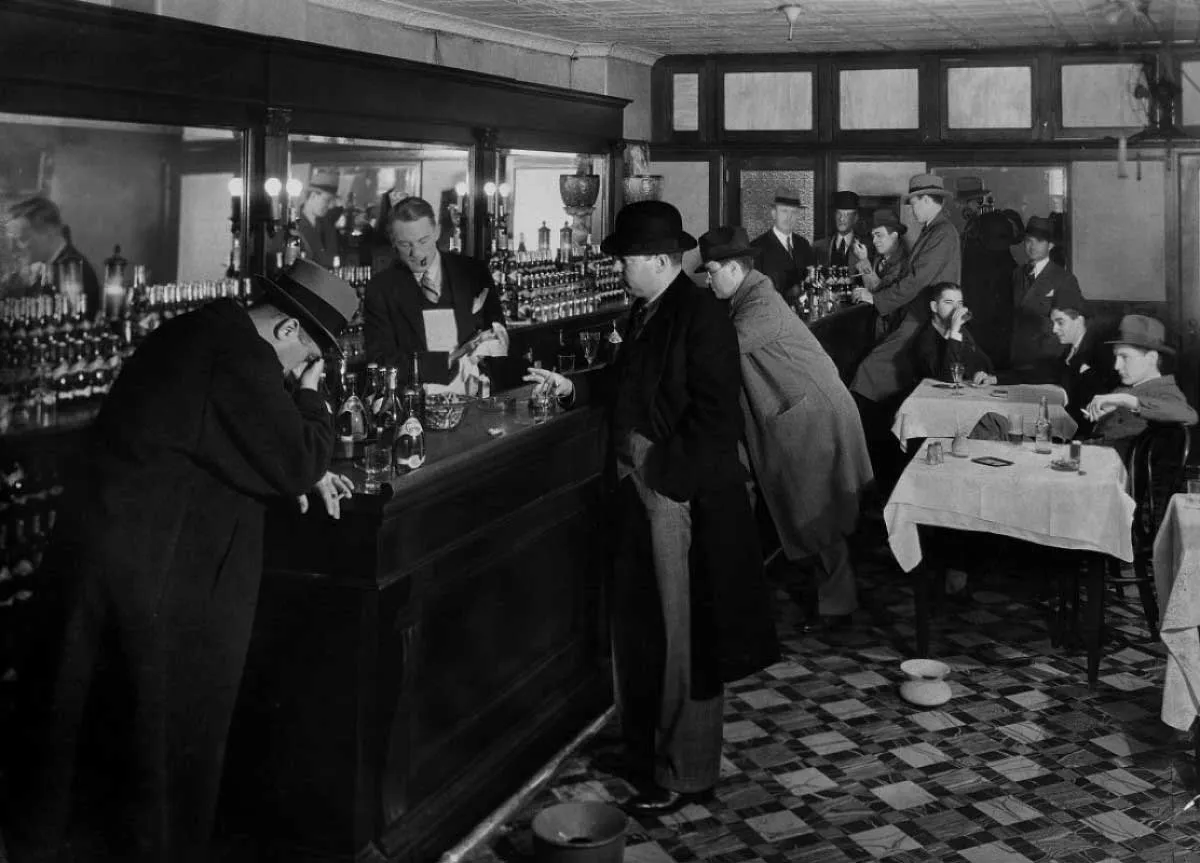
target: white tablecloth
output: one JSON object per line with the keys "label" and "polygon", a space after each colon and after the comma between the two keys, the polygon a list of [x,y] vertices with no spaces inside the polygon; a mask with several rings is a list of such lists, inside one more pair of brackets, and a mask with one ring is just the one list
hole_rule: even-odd
{"label": "white tablecloth", "polygon": [[[965,384],[958,395],[944,383],[927,379],[922,381],[901,405],[894,419],[892,430],[903,448],[909,439],[927,437],[952,437],[961,430],[963,434],[969,434],[976,423],[987,413],[993,412],[1007,417],[1010,413],[1021,412],[1027,429],[1031,429],[1036,418],[1038,406],[1036,402],[1021,402],[1009,401],[1007,394],[1010,388],[1003,386],[976,387]],[[1049,407],[1054,437],[1069,441],[1078,429],[1077,424],[1061,405],[1053,404]]]}
{"label": "white tablecloth", "polygon": [[[1067,445],[1054,445],[1052,455],[1037,455],[1029,442],[1018,447],[1000,442],[968,440],[969,459],[950,456],[950,441],[942,440],[946,460],[941,466],[924,463],[928,442],[905,469],[883,511],[893,554],[906,573],[916,567],[922,557],[917,525],[927,525],[1000,534],[1048,546],[1102,552],[1127,562],[1132,560],[1131,526],[1135,503],[1126,491],[1126,471],[1115,449],[1084,445],[1082,459],[1084,475],[1050,469],[1050,461],[1066,456]],[[988,454],[1015,462],[1008,467],[988,467],[970,460]]]}
{"label": "white tablecloth", "polygon": [[1177,494],[1172,497],[1154,543],[1153,562],[1161,620],[1160,629],[1162,641],[1168,652],[1161,715],[1164,722],[1178,730],[1188,731],[1200,711],[1200,581],[1200,503],[1191,503],[1185,495]]}

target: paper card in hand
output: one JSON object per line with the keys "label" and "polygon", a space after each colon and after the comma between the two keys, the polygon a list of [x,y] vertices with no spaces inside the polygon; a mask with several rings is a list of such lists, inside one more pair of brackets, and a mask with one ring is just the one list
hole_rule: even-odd
{"label": "paper card in hand", "polygon": [[425,328],[427,350],[433,352],[449,352],[454,350],[458,342],[457,324],[454,309],[428,309],[422,312]]}

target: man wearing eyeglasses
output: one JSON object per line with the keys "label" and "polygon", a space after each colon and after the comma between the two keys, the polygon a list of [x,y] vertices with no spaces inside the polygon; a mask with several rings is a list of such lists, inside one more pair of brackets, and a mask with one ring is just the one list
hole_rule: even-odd
{"label": "man wearing eyeglasses", "polygon": [[478,260],[439,251],[436,244],[439,232],[433,207],[421,198],[409,197],[398,202],[389,213],[388,231],[396,256],[394,264],[373,277],[366,287],[364,303],[364,335],[367,360],[387,366],[407,368],[412,352],[419,354],[422,382],[448,385],[467,376],[463,367],[475,364],[484,356],[506,356],[509,343],[500,300],[486,265]]}

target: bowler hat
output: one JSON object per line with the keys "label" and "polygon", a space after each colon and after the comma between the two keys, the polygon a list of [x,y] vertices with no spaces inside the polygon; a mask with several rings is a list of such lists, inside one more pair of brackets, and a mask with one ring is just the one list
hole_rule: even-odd
{"label": "bowler hat", "polygon": [[983,187],[983,183],[981,179],[977,177],[963,177],[958,180],[956,186],[958,200],[968,200],[973,198],[982,197],[990,193],[990,190]]}
{"label": "bowler hat", "polygon": [[802,208],[808,208],[800,199],[798,193],[786,188],[778,188],[775,193],[773,203]]}
{"label": "bowler hat", "polygon": [[339,179],[339,175],[337,171],[323,170],[317,170],[313,174],[308,184],[309,188],[322,190],[334,195],[338,194]]}
{"label": "bowler hat", "polygon": [[1148,350],[1152,350],[1162,353],[1174,354],[1175,350],[1164,342],[1165,336],[1165,328],[1162,322],[1147,315],[1125,315],[1120,322],[1118,338],[1105,343],[1115,345],[1128,345]]}
{"label": "bowler hat", "polygon": [[705,271],[705,264],[711,261],[719,261],[748,256],[758,257],[762,249],[751,244],[745,229],[740,226],[721,226],[707,232],[700,237],[699,243],[702,265],[694,271],[698,273]]}
{"label": "bowler hat", "polygon": [[1057,238],[1054,223],[1048,218],[1037,216],[1032,216],[1025,225],[1025,234],[1037,237],[1046,241],[1057,242]]}
{"label": "bowler hat", "polygon": [[859,197],[854,191],[837,191],[834,195],[832,201],[835,210],[857,210],[859,206]]}
{"label": "bowler hat", "polygon": [[944,179],[938,175],[930,174],[919,174],[910,178],[909,185],[909,191],[905,197],[906,201],[917,195],[926,195],[945,198],[951,194],[945,187]]}
{"label": "bowler hat", "polygon": [[1055,289],[1050,305],[1051,310],[1073,310],[1085,317],[1090,317],[1090,310],[1089,305],[1078,286],[1073,282]]}
{"label": "bowler hat", "polygon": [[604,254],[617,256],[662,254],[687,251],[697,246],[697,240],[683,230],[681,213],[673,205],[660,201],[647,200],[632,203],[625,206],[618,212],[614,232],[607,236],[600,246]]}
{"label": "bowler hat", "polygon": [[337,338],[358,308],[358,296],[349,284],[311,261],[300,259],[274,280],[262,276],[266,291],[266,300],[281,310],[296,317],[305,329],[324,350],[333,350],[341,354]]}
{"label": "bowler hat", "polygon": [[906,233],[908,229],[906,225],[897,218],[896,214],[890,209],[882,208],[874,211],[872,229],[882,227],[887,228],[892,231],[902,235]]}

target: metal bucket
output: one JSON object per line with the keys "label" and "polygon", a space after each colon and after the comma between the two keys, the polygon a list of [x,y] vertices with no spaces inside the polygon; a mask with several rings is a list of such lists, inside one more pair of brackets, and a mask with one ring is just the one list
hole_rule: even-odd
{"label": "metal bucket", "polygon": [[542,810],[532,821],[535,857],[538,863],[621,863],[624,852],[627,816],[614,806],[598,802],[573,802],[554,805]]}

